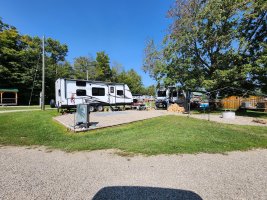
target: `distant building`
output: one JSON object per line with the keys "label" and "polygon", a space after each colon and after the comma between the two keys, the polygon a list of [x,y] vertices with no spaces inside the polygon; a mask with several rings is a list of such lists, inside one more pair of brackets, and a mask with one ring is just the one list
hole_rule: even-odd
{"label": "distant building", "polygon": [[17,105],[18,101],[18,89],[12,89],[0,88],[0,105]]}

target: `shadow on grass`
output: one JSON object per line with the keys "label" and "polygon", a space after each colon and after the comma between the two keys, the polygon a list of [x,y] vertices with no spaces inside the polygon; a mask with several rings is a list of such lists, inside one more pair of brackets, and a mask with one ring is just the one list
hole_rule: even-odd
{"label": "shadow on grass", "polygon": [[267,114],[266,112],[252,111],[249,110],[245,111],[236,111],[236,115],[239,116],[253,117],[256,118],[267,118]]}
{"label": "shadow on grass", "polygon": [[153,187],[128,186],[114,186],[112,187],[105,187],[98,191],[94,197],[93,196],[93,200],[106,200],[110,199],[115,200],[140,200],[138,199],[147,200],[161,200],[165,199],[174,200],[202,200],[202,198],[197,194],[191,191],[176,189],[163,188]]}
{"label": "shadow on grass", "polygon": [[218,114],[218,115],[225,111],[231,111],[235,112],[237,116],[251,117],[258,118],[263,118],[267,119],[267,112],[258,111],[248,110],[232,110],[227,109],[223,110],[210,110],[212,111],[206,110],[207,111],[199,110],[193,110],[192,109],[191,114],[209,114],[207,113],[214,114]]}

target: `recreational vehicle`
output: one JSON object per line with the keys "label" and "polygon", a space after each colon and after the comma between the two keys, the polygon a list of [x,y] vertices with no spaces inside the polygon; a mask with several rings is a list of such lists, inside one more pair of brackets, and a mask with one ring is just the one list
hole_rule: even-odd
{"label": "recreational vehicle", "polygon": [[56,80],[55,87],[56,106],[59,108],[75,108],[78,104],[85,103],[90,104],[90,111],[95,111],[93,110],[102,111],[104,106],[115,106],[124,105],[128,105],[132,104],[133,100],[131,92],[126,84],[120,83],[103,82],[99,81],[84,80],[80,80],[64,79],[61,78]]}
{"label": "recreational vehicle", "polygon": [[169,104],[177,103],[180,104],[184,102],[183,94],[181,90],[180,92],[176,87],[172,86],[170,86],[166,88],[165,87],[161,87],[156,90],[156,100],[155,102],[156,108],[167,108]]}

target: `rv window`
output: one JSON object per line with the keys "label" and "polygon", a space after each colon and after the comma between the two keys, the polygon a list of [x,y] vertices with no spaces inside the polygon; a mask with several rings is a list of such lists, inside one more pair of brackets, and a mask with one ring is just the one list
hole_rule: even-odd
{"label": "rv window", "polygon": [[92,90],[92,96],[105,96],[105,89],[103,88],[99,88],[93,87]]}
{"label": "rv window", "polygon": [[58,96],[61,96],[61,90],[59,88],[58,92]]}
{"label": "rv window", "polygon": [[85,87],[86,85],[86,81],[76,81],[76,86],[81,86]]}
{"label": "rv window", "polygon": [[183,97],[184,95],[182,91],[180,89],[178,92],[178,97]]}
{"label": "rv window", "polygon": [[123,90],[117,90],[117,95],[123,95]]}
{"label": "rv window", "polygon": [[110,93],[114,93],[114,87],[110,87]]}
{"label": "rv window", "polygon": [[80,89],[76,90],[76,95],[79,96],[86,96],[86,90],[78,90]]}
{"label": "rv window", "polygon": [[178,94],[177,91],[173,91],[173,97],[177,97]]}
{"label": "rv window", "polygon": [[156,96],[161,97],[166,97],[166,91],[158,91],[158,95]]}

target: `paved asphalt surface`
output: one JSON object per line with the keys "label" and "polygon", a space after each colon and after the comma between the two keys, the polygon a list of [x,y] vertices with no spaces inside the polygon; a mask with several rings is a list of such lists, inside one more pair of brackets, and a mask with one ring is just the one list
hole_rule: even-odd
{"label": "paved asphalt surface", "polygon": [[96,200],[103,199],[187,199],[195,200],[208,199],[214,200],[217,199],[267,199],[267,150],[255,150],[244,152],[232,152],[227,155],[215,154],[181,155],[163,155],[146,157],[144,156],[124,157],[117,155],[115,150],[84,152],[67,153],[56,150],[51,151],[40,147],[33,149],[22,147],[0,147],[0,199],[92,199]]}

